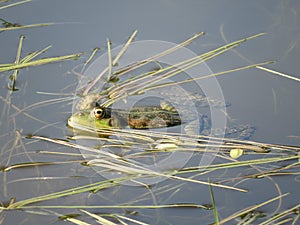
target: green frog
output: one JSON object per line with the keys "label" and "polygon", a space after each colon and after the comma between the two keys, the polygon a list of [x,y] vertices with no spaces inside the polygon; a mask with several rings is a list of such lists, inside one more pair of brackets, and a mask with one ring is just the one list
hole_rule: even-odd
{"label": "green frog", "polygon": [[[147,106],[136,106],[129,109],[118,109],[101,107],[98,103],[100,96],[95,94],[87,96],[81,100],[77,107],[79,111],[71,116],[68,120],[68,126],[76,130],[97,129],[125,128],[138,129],[147,129],[171,127],[185,124],[185,133],[193,135],[197,134],[208,135],[211,133],[211,122],[208,116],[197,114],[197,118],[187,118],[191,116],[189,102],[205,107],[209,104],[214,107],[225,107],[229,104],[193,94],[188,94],[191,98],[190,101],[184,100],[179,96],[171,96],[179,102],[175,102],[176,108],[167,102],[162,100],[159,105]],[[249,139],[254,131],[253,126],[247,125],[241,125],[229,125],[225,130],[225,136],[232,138]],[[176,93],[176,90],[163,93],[164,96]],[[198,129],[197,131],[194,125],[195,120],[197,120],[197,125]],[[180,116],[177,110],[177,106],[180,107]],[[192,132],[190,131],[190,127],[192,127]]]}
{"label": "green frog", "polygon": [[97,129],[108,128],[124,128],[129,127],[133,129],[143,129],[160,128],[176,126],[182,123],[178,112],[174,108],[167,106],[164,102],[159,106],[142,106],[134,107],[129,110],[119,109],[115,109],[102,107],[98,104],[91,110],[86,110],[80,111],[71,116],[68,121],[69,126],[75,129],[81,126],[86,127],[92,127]]}

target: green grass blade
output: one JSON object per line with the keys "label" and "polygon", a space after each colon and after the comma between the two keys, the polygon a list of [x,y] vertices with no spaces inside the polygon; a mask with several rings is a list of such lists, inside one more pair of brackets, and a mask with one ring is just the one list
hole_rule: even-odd
{"label": "green grass blade", "polygon": [[[19,41],[19,43],[16,57],[15,62],[15,64],[19,64],[22,50],[23,42],[25,38],[25,36],[23,35],[21,35]],[[9,85],[9,89],[12,91],[16,91],[17,90],[15,86],[17,77],[18,76],[18,72],[19,72],[17,68],[12,74],[10,77],[10,79],[12,83],[13,84]]]}
{"label": "green grass blade", "polygon": [[212,187],[209,183],[209,187],[210,195],[212,203],[214,215],[215,220],[215,224],[218,225],[219,225],[219,218],[216,206],[213,192]]}
{"label": "green grass blade", "polygon": [[22,4],[33,1],[31,0],[26,0],[22,1],[14,3],[0,7],[0,10],[5,9],[7,8],[16,6]]}
{"label": "green grass blade", "polygon": [[71,60],[75,60],[79,58],[81,54],[82,53],[77,53],[79,54],[73,54],[62,56],[46,58],[33,61],[19,64],[14,65],[14,64],[9,65],[11,66],[4,66],[6,67],[0,65],[0,72],[3,72],[18,69],[34,66],[42,65],[45,64],[52,63],[60,61]]}
{"label": "green grass blade", "polygon": [[125,52],[131,43],[134,39],[137,33],[137,30],[135,30],[128,40],[124,46],[113,61],[112,66],[115,66],[118,62],[118,61],[122,56]]}
{"label": "green grass blade", "polygon": [[40,23],[42,24],[37,24],[23,25],[19,26],[7,27],[2,27],[0,28],[0,32],[3,31],[8,31],[21,29],[32,28],[36,27],[40,27],[52,25],[55,23]]}
{"label": "green grass blade", "polygon": [[107,39],[108,56],[108,72],[107,81],[110,81],[111,76],[112,72],[112,63],[111,48],[111,44],[109,39]]}
{"label": "green grass blade", "polygon": [[92,225],[90,224],[85,222],[77,219],[75,218],[66,218],[65,220],[78,225]]}
{"label": "green grass blade", "polygon": [[296,210],[299,210],[300,206],[300,204],[299,204],[295,206],[283,211],[283,212],[277,214],[273,216],[267,220],[261,223],[261,225],[274,224],[276,223],[273,223],[277,220],[278,220],[284,217],[286,215],[290,215],[288,214],[294,211],[296,214]]}
{"label": "green grass blade", "polygon": [[44,53],[53,46],[51,45],[48,46],[43,49],[39,51],[35,51],[29,54],[20,61],[20,63],[26,63],[32,60],[38,56]]}
{"label": "green grass blade", "polygon": [[96,54],[96,53],[101,49],[97,47],[95,48],[94,48],[88,59],[84,62],[83,67],[84,69],[86,65],[89,64]]}

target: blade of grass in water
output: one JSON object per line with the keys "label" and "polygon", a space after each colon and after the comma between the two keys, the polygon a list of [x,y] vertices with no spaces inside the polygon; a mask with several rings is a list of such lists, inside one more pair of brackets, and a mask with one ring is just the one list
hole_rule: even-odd
{"label": "blade of grass in water", "polygon": [[[138,174],[142,174],[161,177],[159,176],[161,176],[173,179],[188,181],[189,182],[201,184],[208,185],[208,183],[203,181],[196,180],[192,180],[187,178],[179,177],[172,175],[164,174],[149,170],[132,163],[124,161],[123,161],[121,157],[120,159],[122,163],[126,163],[126,165],[122,165],[119,163],[113,162],[109,160],[107,160],[101,159],[101,163],[99,158],[99,160],[93,160],[89,163],[94,166],[99,166],[118,171],[123,170],[121,171],[125,173],[126,174],[130,173],[135,175]],[[74,144],[70,143],[62,142],[58,140],[54,140],[43,137],[32,136],[39,139],[46,140],[56,143],[64,144],[65,145],[71,146]],[[228,186],[224,185],[214,184],[210,184],[213,186],[235,190],[245,192],[245,190]],[[79,147],[81,149],[90,151],[91,149],[93,152],[93,149],[83,146],[74,145],[74,147]],[[102,152],[102,154],[111,157],[111,154],[107,152]],[[114,154],[113,156],[117,161],[118,159]],[[98,152],[100,151],[96,150],[94,150]]]}
{"label": "blade of grass in water", "polygon": [[[154,138],[159,138],[168,141],[172,140],[181,141],[177,144],[181,145],[180,142],[183,141],[183,146],[208,147],[214,147],[214,144],[223,148],[229,149],[236,148],[250,150],[261,153],[265,153],[272,149],[274,150],[287,151],[299,151],[300,147],[294,146],[281,145],[264,143],[257,142],[244,140],[239,140],[227,138],[223,138],[213,137],[201,135],[192,135],[186,134],[170,133],[154,131],[150,133],[146,131],[130,129],[130,130],[111,128],[105,129],[96,129],[86,126],[78,126],[76,129],[89,132],[101,134],[116,134],[122,138],[126,138],[145,141],[148,143],[154,143]],[[204,144],[198,143],[199,141]]]}
{"label": "blade of grass in water", "polygon": [[[117,96],[113,97],[102,104],[103,106],[107,107],[119,100],[129,95],[133,95],[142,92],[148,88],[152,85],[158,82],[161,82],[162,79],[166,79],[176,75],[181,72],[185,70],[193,67],[228,51],[246,41],[260,36],[265,33],[259,33],[261,34],[254,35],[250,37],[239,40],[218,48],[209,52],[184,61],[172,66],[165,68],[168,70],[181,65],[181,68],[176,68],[173,70],[159,76],[154,77],[152,80],[141,83],[141,80],[148,79],[146,78],[151,77],[156,74],[160,73],[165,70],[152,73],[147,76],[138,77],[138,79],[131,79],[127,84],[125,83],[118,87],[114,86],[112,90],[110,90],[109,94],[110,96],[117,92]],[[132,87],[127,87],[129,83]],[[184,82],[190,82],[191,80]],[[203,79],[205,78],[200,78]],[[134,84],[137,83],[139,84]]]}
{"label": "blade of grass in water", "polygon": [[36,66],[45,64],[57,62],[67,60],[75,60],[79,58],[81,54],[82,53],[77,53],[79,54],[73,54],[62,56],[45,58],[43,59],[39,59],[37,60],[24,63],[16,64],[17,65],[11,64],[7,65],[6,63],[4,67],[1,63],[0,66],[0,72],[2,72],[19,69],[28,67],[32,66]]}
{"label": "blade of grass in water", "polygon": [[[161,57],[171,53],[182,47],[186,46],[189,43],[196,38],[201,36],[205,34],[202,32],[185,41],[181,43],[177,46],[173,47],[147,59],[140,61],[142,62],[135,63],[138,65],[131,65],[127,67],[125,67],[126,69],[122,74],[122,75],[140,67],[147,64],[147,63],[152,62],[156,60]],[[139,82],[144,79],[145,79],[145,75],[149,74],[149,76],[152,76],[170,69],[171,68],[184,64],[190,61],[194,60],[194,58],[192,58],[166,68],[150,74],[149,73],[145,73],[129,79],[124,81],[124,82],[112,87],[113,88],[108,88],[109,91],[112,89],[114,92],[125,87],[125,84],[131,84],[134,82]],[[112,92],[109,92],[109,96],[110,95],[112,95]],[[120,77],[120,74],[116,75]],[[201,56],[196,56],[199,57]]]}
{"label": "blade of grass in water", "polygon": [[7,5],[0,7],[0,10],[5,9],[7,8],[16,6],[22,4],[33,1],[31,0],[23,0],[25,1],[21,1]]}
{"label": "blade of grass in water", "polygon": [[122,158],[114,154],[107,152],[101,151],[103,152],[99,152],[99,150],[95,149],[90,147],[77,145],[73,143],[68,142],[61,140],[48,138],[46,137],[37,136],[33,135],[35,136],[30,136],[27,138],[37,139],[54,143],[67,146],[73,148],[78,148],[87,151],[94,152],[98,152],[99,156],[101,153],[102,157],[106,157],[116,159],[120,159]]}
{"label": "blade of grass in water", "polygon": [[23,25],[8,27],[0,27],[0,32],[3,31],[8,31],[22,29],[31,28],[38,27],[42,27],[47,26],[54,25],[54,23],[42,23],[38,24],[33,24],[27,25]]}
{"label": "blade of grass in water", "polygon": [[211,165],[203,167],[198,167],[184,168],[177,172],[179,174],[194,172],[200,171],[204,169],[209,170],[214,170],[227,169],[241,167],[252,165],[256,165],[273,163],[277,162],[284,161],[294,160],[299,158],[299,156],[289,156],[287,157],[278,157],[270,158],[258,159],[242,161],[236,161],[228,163],[223,163]]}
{"label": "blade of grass in water", "polygon": [[[85,191],[87,191],[86,186],[82,189],[75,189],[78,191],[76,191],[73,189],[68,192],[62,193],[57,193],[53,195],[50,195],[52,194],[42,197],[42,196],[28,200],[25,202],[18,202],[18,204],[15,203],[10,206],[10,207],[14,208],[17,207],[21,207],[22,209],[22,204],[26,204],[24,205],[30,204],[34,202],[37,202],[47,200],[54,198],[58,198],[63,196],[67,196],[72,194],[81,193]],[[134,179],[135,176],[128,176],[125,180],[129,178],[130,179]],[[91,187],[89,185],[88,190],[92,190],[89,188],[95,188],[95,186]],[[114,182],[122,181],[121,177],[120,180],[114,180]],[[177,179],[176,177],[172,176],[169,178]],[[184,179],[185,181],[189,181],[185,178]],[[103,184],[105,187],[105,182]],[[99,189],[98,185],[97,188]],[[103,188],[103,186],[100,187]],[[55,207],[54,205],[53,207]],[[59,205],[58,207],[60,207]],[[135,207],[134,205],[133,207]],[[111,184],[111,181],[110,182]]]}
{"label": "blade of grass in water", "polygon": [[21,59],[21,54],[23,43],[25,36],[21,35],[20,38],[15,62],[11,64],[0,64],[0,72],[4,72],[12,70],[14,70],[13,74],[11,76],[12,85],[9,87],[13,90],[15,90],[15,83],[17,78],[18,72],[19,69],[32,66],[36,66],[65,60],[75,59],[78,59],[81,54],[74,54],[68,55],[42,59],[34,60],[33,59],[40,55],[49,49],[52,46],[47,46],[47,47],[41,50],[33,52]]}
{"label": "blade of grass in water", "polygon": [[[156,79],[156,82],[160,82],[162,79],[166,79],[176,75],[181,72],[196,66],[207,61],[216,57],[219,55],[224,53],[234,48],[244,42],[253,38],[263,35],[263,33],[257,35],[255,35],[251,37],[240,40],[221,47],[217,49],[193,58],[177,64],[173,66],[171,66],[171,68],[178,67],[180,68],[175,68],[174,70],[169,73],[164,74],[163,76]],[[144,88],[148,87],[147,86],[155,84],[156,83],[152,81],[150,84],[144,85],[140,85]]]}
{"label": "blade of grass in water", "polygon": [[85,68],[91,61],[94,57],[99,50],[100,52],[100,48],[96,47],[97,48],[94,48],[88,59],[85,61],[81,70],[81,72],[82,74]]}
{"label": "blade of grass in water", "polygon": [[[139,166],[136,164],[123,161],[111,161],[99,159],[93,159],[95,160],[91,160],[88,164],[92,166],[95,166],[120,172],[124,174],[137,176],[138,177],[144,176],[157,177],[165,177],[169,179],[173,179],[190,182],[193,183],[205,185],[209,185],[209,183],[204,181],[197,180],[176,176],[175,176],[172,171],[170,174],[162,173],[157,172],[146,168],[142,166]],[[247,192],[247,190],[229,186],[226,185],[210,183],[211,186],[222,188],[239,191],[242,192]],[[126,163],[126,165],[123,164]]]}
{"label": "blade of grass in water", "polygon": [[[195,39],[205,34],[202,32],[197,34],[196,34],[192,37],[176,46],[160,53],[149,58],[132,65],[128,68],[117,75],[119,76],[130,71],[134,69],[136,69],[146,64],[151,61],[154,61],[160,57],[164,56],[171,53],[179,48],[184,46],[190,43]],[[108,67],[106,67],[91,84],[87,87],[83,93],[83,95],[87,95],[90,90],[101,78],[107,71],[108,69]],[[117,58],[120,58],[119,54],[120,55],[122,55],[128,47],[136,33],[136,30],[131,36],[131,37],[125,45],[118,55]]]}
{"label": "blade of grass in water", "polygon": [[[276,221],[283,218],[284,217],[291,214],[292,213],[294,213],[296,215],[299,210],[300,206],[300,204],[299,204],[295,206],[283,211],[283,212],[277,214],[273,216],[267,220],[261,223],[260,224],[260,225],[275,224],[276,224]],[[298,215],[299,217],[299,214]]]}
{"label": "blade of grass in water", "polygon": [[[125,174],[129,172],[135,175],[142,174],[161,177],[159,176],[165,177],[170,179],[174,179],[186,181],[194,183],[208,185],[208,183],[203,181],[195,180],[190,179],[176,176],[169,174],[160,173],[147,169],[142,166],[139,166],[135,164],[128,161],[124,161],[122,158],[108,152],[101,151],[101,153],[104,156],[110,157],[107,159],[111,159],[118,160],[122,163],[117,163],[118,161],[113,162],[109,160],[101,159],[100,163],[100,159],[91,161],[94,165],[95,166],[99,166],[104,167],[118,171],[122,170]],[[100,152],[96,149],[94,149],[84,146],[80,146],[65,142],[66,141],[54,140],[51,139],[43,137],[33,136],[30,138],[35,138],[48,141],[65,145],[72,147],[77,147],[84,150],[93,151]],[[212,186],[229,189],[245,192],[247,192],[246,190],[225,185],[215,184],[211,183]],[[123,164],[125,163],[126,165]]]}
{"label": "blade of grass in water", "polygon": [[96,189],[99,190],[104,189],[118,185],[119,183],[120,182],[130,178],[126,177],[128,178],[117,178],[109,180],[106,180],[90,184],[72,188],[61,191],[35,197],[19,201],[9,205],[6,209],[12,209],[21,208],[29,204],[45,201],[58,198],[69,196],[86,192],[93,191]]}
{"label": "blade of grass in water", "polygon": [[[20,209],[154,209],[173,208],[201,208],[207,210],[211,208],[204,205],[179,203],[177,204],[156,205],[43,205],[31,206],[27,206],[17,207]],[[0,207],[0,209],[14,209],[12,208],[8,208]],[[14,202],[12,205],[15,204]]]}
{"label": "blade of grass in water", "polygon": [[17,23],[13,23],[6,20],[2,18],[0,18],[0,19],[2,22],[2,26],[6,28],[11,27],[20,27],[21,25]]}
{"label": "blade of grass in water", "polygon": [[75,161],[70,161],[66,162],[68,161],[60,162],[36,162],[20,163],[16,164],[0,169],[4,172],[10,171],[10,170],[30,167],[42,166],[51,165],[55,165],[71,163],[71,164],[75,162],[81,162],[84,160],[77,160]]}
{"label": "blade of grass in water", "polygon": [[125,74],[131,71],[139,68],[149,63],[150,62],[156,61],[160,58],[169,54],[179,49],[180,48],[185,46],[189,44],[195,40],[196,39],[204,35],[206,33],[202,32],[199,32],[192,37],[171,48],[157,54],[146,59],[144,59],[138,62],[121,69],[120,70],[115,72],[115,75],[120,76]]}
{"label": "blade of grass in water", "polygon": [[216,206],[213,192],[212,187],[213,186],[209,185],[209,190],[211,198],[213,209],[214,214],[215,222],[216,225],[219,225],[219,218]]}
{"label": "blade of grass in water", "polygon": [[78,225],[92,225],[89,223],[87,223],[78,219],[74,218],[66,218],[65,220]]}
{"label": "blade of grass in water", "polygon": [[219,224],[223,224],[236,218],[238,218],[250,212],[263,206],[275,201],[284,197],[288,195],[290,193],[286,193],[286,194],[281,195],[273,198],[267,201],[255,205],[239,211],[224,219],[219,222]]}
{"label": "blade of grass in water", "polygon": [[169,86],[181,84],[191,82],[196,80],[200,80],[218,76],[235,72],[248,69],[257,67],[258,66],[269,64],[271,64],[274,62],[272,61],[267,61],[269,62],[264,62],[247,66],[237,68],[224,71],[206,75],[204,75],[200,77],[191,79],[187,79],[183,81],[181,81],[169,83],[160,84],[156,86],[150,86],[147,88],[143,89],[139,92],[136,93],[138,94],[141,92],[143,92],[160,88]]}
{"label": "blade of grass in water", "polygon": [[94,214],[89,212],[85,210],[79,210],[81,211],[95,219],[96,219],[97,222],[104,225],[117,225],[117,224],[110,221],[104,218],[99,215]]}
{"label": "blade of grass in water", "polygon": [[[25,36],[21,35],[20,37],[17,53],[16,57],[15,64],[19,64],[21,56],[22,49],[23,43]],[[9,89],[12,91],[16,91],[15,85],[19,70],[17,69],[11,74],[10,79],[12,83],[13,84],[9,85]]]}
{"label": "blade of grass in water", "polygon": [[35,51],[31,53],[24,57],[21,61],[21,63],[26,63],[32,60],[38,56],[44,53],[52,47],[52,45],[50,45],[41,50],[37,51]]}
{"label": "blade of grass in water", "polygon": [[[277,75],[280,76],[290,79],[298,81],[300,81],[300,78],[298,78],[294,76],[289,75],[276,71],[260,66],[257,66],[258,69],[266,71]],[[228,42],[228,41],[225,35],[224,29],[224,25],[223,23],[220,27],[220,32],[223,39],[227,44]],[[238,51],[234,50],[235,53],[242,59],[250,63],[253,63],[248,58],[244,56],[240,53]]]}
{"label": "blade of grass in water", "polygon": [[[135,30],[133,34],[131,36],[127,42],[118,54],[116,58],[114,59],[113,64],[114,65],[116,65],[118,61],[125,52],[128,47],[133,40],[137,32],[137,30]],[[109,68],[110,67],[106,67],[98,76],[91,84],[87,86],[88,87],[84,90],[83,95],[87,95],[88,93],[91,89],[102,77],[107,71]]]}
{"label": "blade of grass in water", "polygon": [[59,198],[88,192],[97,190],[97,191],[119,185],[122,182],[131,180],[136,177],[136,178],[139,176],[125,176],[125,177],[110,179],[112,180],[106,180],[94,183],[65,190],[48,194],[35,197],[27,199],[12,203],[8,206],[6,208],[2,207],[2,209],[15,209],[20,208],[18,209],[24,208],[22,209],[29,208],[82,208],[80,209],[87,208],[109,208],[113,209],[136,208],[147,209],[172,208],[185,207],[202,208],[207,209],[207,207],[201,205],[193,204],[180,204],[158,205],[124,205],[104,206],[100,205],[96,206],[86,206],[82,205],[70,206],[65,206],[67,205],[61,206],[58,205],[54,206],[26,206],[31,204]]}
{"label": "blade of grass in water", "polygon": [[[166,68],[161,71],[156,72],[158,73],[163,72],[170,69],[177,67],[183,66],[191,63],[196,62],[200,59],[201,60],[203,60],[208,57],[221,51],[223,51],[229,48],[230,49],[248,40],[264,35],[264,33],[259,33],[261,34],[254,35],[250,37],[239,40],[220,47],[216,49],[203,54],[199,56],[194,57],[190,59],[185,60],[174,65],[172,65]],[[160,57],[166,55],[165,53],[160,53],[158,57],[151,57],[147,59],[148,61],[146,62],[150,62],[156,60]],[[172,52],[178,49],[178,46],[175,46]],[[184,44],[182,43],[178,45],[181,46],[185,46],[187,43]],[[199,33],[199,36],[203,35],[205,33]],[[133,82],[130,80],[131,79],[127,80],[124,82],[128,81]],[[165,51],[170,51],[172,48],[167,50]],[[156,73],[152,74],[150,75],[152,76],[156,74]],[[136,68],[131,68],[131,70],[135,69]],[[183,70],[183,68],[179,68],[182,70]],[[188,41],[192,41],[192,38],[191,40]],[[119,87],[122,88],[123,86]],[[144,75],[148,73],[143,74]]]}
{"label": "blade of grass in water", "polygon": [[112,70],[112,63],[111,48],[111,44],[109,39],[107,39],[108,56],[108,69],[107,82],[110,81]]}
{"label": "blade of grass in water", "polygon": [[255,67],[261,70],[267,71],[267,72],[275,74],[279,76],[287,78],[293,80],[300,82],[300,78],[299,78],[289,75],[276,71],[260,66],[257,66]]}
{"label": "blade of grass in water", "polygon": [[134,223],[142,225],[148,225],[150,224],[139,221],[135,220],[131,218],[116,214],[115,214],[112,216],[120,221],[120,219],[127,220],[133,223]]}
{"label": "blade of grass in water", "polygon": [[124,46],[118,54],[114,60],[112,64],[112,66],[116,66],[118,62],[121,57],[126,51],[129,46],[134,39],[137,33],[137,30],[135,30],[128,40]]}

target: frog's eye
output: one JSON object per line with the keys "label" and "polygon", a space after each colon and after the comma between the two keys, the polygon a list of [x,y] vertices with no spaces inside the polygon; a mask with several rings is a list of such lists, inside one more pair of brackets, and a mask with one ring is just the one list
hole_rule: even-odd
{"label": "frog's eye", "polygon": [[102,119],[104,115],[104,110],[101,108],[94,108],[93,112],[92,113],[94,117],[94,118],[98,119]]}

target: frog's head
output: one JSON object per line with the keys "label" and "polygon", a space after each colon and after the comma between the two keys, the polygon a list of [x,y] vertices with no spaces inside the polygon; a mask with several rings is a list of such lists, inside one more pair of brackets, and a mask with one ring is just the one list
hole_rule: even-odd
{"label": "frog's head", "polygon": [[111,118],[107,115],[111,114],[106,110],[102,108],[96,107],[90,111],[81,111],[77,112],[71,116],[68,120],[68,126],[69,126],[75,129],[86,128],[98,129],[107,128],[111,128]]}

